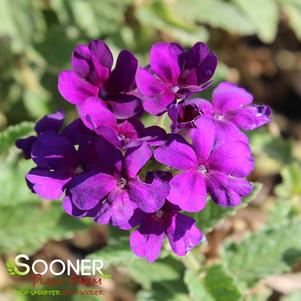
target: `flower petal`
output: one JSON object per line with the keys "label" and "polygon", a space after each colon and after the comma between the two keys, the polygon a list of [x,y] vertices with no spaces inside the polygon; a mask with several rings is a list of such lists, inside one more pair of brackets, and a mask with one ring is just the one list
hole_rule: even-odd
{"label": "flower petal", "polygon": [[26,159],[30,159],[31,158],[31,154],[32,146],[36,140],[38,138],[34,136],[30,136],[26,138],[18,139],[16,142],[16,147],[22,150],[24,158]]}
{"label": "flower petal", "polygon": [[62,172],[58,171],[52,172],[45,170],[34,168],[26,175],[26,179],[32,190],[34,192],[43,198],[51,200],[59,200],[62,195],[64,190],[64,186],[71,180],[71,174],[67,172]]}
{"label": "flower petal", "polygon": [[49,131],[59,132],[61,129],[63,125],[64,121],[64,112],[61,110],[57,110],[57,112],[53,114],[49,114],[45,116],[36,123],[35,127],[35,131],[39,134],[43,132],[48,130]]}
{"label": "flower petal", "polygon": [[149,222],[151,223],[145,223],[141,225],[139,229],[131,233],[130,240],[130,245],[132,250],[137,256],[144,257],[150,262],[154,262],[159,256],[163,244],[164,238],[164,229],[162,223],[155,223]]}
{"label": "flower petal", "polygon": [[193,168],[197,166],[198,162],[195,152],[182,136],[174,134],[169,136],[166,144],[161,146],[155,150],[154,155],[155,159],[159,162],[168,166],[178,169],[183,170],[187,170]]}
{"label": "flower petal", "polygon": [[194,219],[181,213],[174,214],[172,217],[170,226],[167,228],[166,233],[173,251],[175,253],[179,256],[183,256],[192,249],[198,245],[202,241],[203,235],[199,229],[196,226]]}
{"label": "flower petal", "polygon": [[101,100],[96,97],[90,97],[81,105],[78,107],[79,111],[80,117],[83,122],[89,129],[94,130],[98,128],[99,127],[106,126],[115,129],[117,128],[117,121],[113,114],[105,105]]}
{"label": "flower petal", "polygon": [[134,95],[126,94],[118,94],[116,95],[110,95],[110,97],[105,100],[105,101],[109,108],[117,119],[128,119],[137,115],[141,113],[142,109],[142,105],[141,100]]}
{"label": "flower petal", "polygon": [[94,86],[85,80],[79,77],[75,72],[71,71],[64,71],[59,74],[58,83],[58,88],[61,95],[69,102],[73,104],[79,105],[83,103],[87,98],[98,95],[98,88]]}
{"label": "flower petal", "polygon": [[251,193],[253,187],[251,183],[244,179],[235,178],[221,173],[217,172],[209,175],[206,179],[207,186],[213,200],[217,205],[225,207],[233,207],[239,205],[241,202],[241,197],[246,196]]}
{"label": "flower petal", "polygon": [[192,140],[192,145],[197,155],[200,164],[201,163],[205,163],[207,160],[216,141],[216,127],[213,121],[209,119],[205,118],[199,118],[197,122],[197,128],[190,131],[190,136]]}
{"label": "flower petal", "polygon": [[223,82],[218,85],[215,89],[212,96],[214,109],[215,109],[217,113],[224,114],[229,111],[239,109],[243,105],[247,105],[253,102],[253,96],[243,88],[238,87],[235,85],[227,82]]}
{"label": "flower petal", "polygon": [[128,223],[134,212],[137,207],[130,199],[127,191],[123,190],[117,188],[110,192],[107,197],[104,203],[101,207],[98,215],[95,219],[96,222],[102,224],[106,224],[109,222],[111,222],[113,226],[120,226]]}
{"label": "flower petal", "polygon": [[175,43],[157,43],[152,46],[150,53],[150,65],[152,70],[164,81],[169,82],[176,83],[177,79],[181,72],[181,61],[185,53],[184,49],[179,45]]}
{"label": "flower petal", "polygon": [[128,183],[128,192],[131,200],[135,202],[139,208],[145,212],[154,212],[160,209],[163,205],[166,197],[169,191],[169,186],[167,182],[159,181],[155,181],[151,184],[147,184],[142,182],[138,179],[131,179]]}
{"label": "flower petal", "polygon": [[152,156],[152,151],[150,147],[146,142],[145,142],[140,145],[140,146],[128,149],[125,155],[125,168],[129,177],[133,177],[137,175],[137,174],[140,170]]}
{"label": "flower petal", "polygon": [[195,171],[190,171],[180,174],[176,175],[170,182],[170,192],[167,198],[170,202],[174,204],[179,206],[183,210],[190,212],[196,212],[201,210],[205,208],[206,202],[206,187],[204,177],[199,173]]}
{"label": "flower petal", "polygon": [[75,149],[73,145],[67,138],[63,137],[56,133],[52,132],[43,132],[36,140],[32,146],[31,153],[33,161],[40,167],[54,169],[65,167],[75,167],[78,161],[77,156]]}
{"label": "flower petal", "polygon": [[249,147],[246,143],[239,141],[230,142],[227,143],[221,144],[212,152],[208,161],[208,169],[214,171],[218,171],[237,177],[243,177],[248,176],[254,167],[254,161]]}
{"label": "flower petal", "polygon": [[135,83],[135,77],[138,65],[138,62],[134,55],[128,50],[122,50],[119,54],[117,60],[115,69],[113,70],[107,83],[106,83],[108,91],[111,91],[116,94],[119,93],[128,91],[132,89]]}
{"label": "flower petal", "polygon": [[107,196],[107,194],[117,187],[117,183],[116,179],[112,176],[107,174],[100,173],[96,174],[86,172],[77,176],[73,178],[70,184],[70,192],[72,200],[76,207],[82,210],[88,210],[93,208],[100,203],[103,198]]}
{"label": "flower petal", "polygon": [[271,121],[270,115],[271,113],[269,106],[261,105],[253,105],[251,106],[246,107],[233,111],[230,112],[224,117],[228,120],[232,122],[238,127],[244,130],[252,130],[259,127],[264,125]]}

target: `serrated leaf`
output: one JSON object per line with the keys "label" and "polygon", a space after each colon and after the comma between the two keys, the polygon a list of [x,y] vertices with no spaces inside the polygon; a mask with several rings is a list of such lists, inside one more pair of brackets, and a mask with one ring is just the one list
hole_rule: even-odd
{"label": "serrated leaf", "polygon": [[1,207],[0,214],[0,254],[9,253],[11,252],[16,253],[21,252],[31,254],[43,246],[43,244],[49,240],[57,240],[70,238],[74,235],[75,231],[82,230],[88,227],[82,221],[67,215],[62,209],[60,204],[54,203],[49,206],[49,208],[42,208],[39,201],[34,203],[26,203],[13,206],[9,206]]}
{"label": "serrated leaf", "polygon": [[14,271],[15,265],[14,263],[11,259],[7,261],[6,264],[7,269],[9,274],[13,276],[16,275],[15,269]]}
{"label": "serrated leaf", "polygon": [[6,153],[10,148],[14,147],[16,140],[20,138],[28,135],[32,133],[34,127],[34,123],[25,121],[17,125],[11,126],[10,126],[0,133],[0,156]]}
{"label": "serrated leaf", "polygon": [[261,187],[260,183],[254,183],[253,192],[247,197],[243,199],[241,205],[233,208],[227,208],[221,207],[217,205],[211,200],[208,201],[205,209],[197,214],[191,214],[195,219],[198,226],[204,233],[209,232],[213,229],[214,226],[218,224],[223,222],[226,217],[234,214],[238,210],[247,206],[250,202],[254,200]]}
{"label": "serrated leaf", "polygon": [[301,219],[298,218],[271,228],[266,227],[259,231],[251,234],[238,243],[234,242],[229,242],[224,246],[222,254],[222,259],[230,273],[238,278],[241,283],[244,283],[249,286],[253,286],[258,280],[268,276],[290,270],[290,264],[295,263],[299,255],[299,261],[301,258]]}
{"label": "serrated leaf", "polygon": [[279,15],[279,11],[275,0],[254,0],[250,1],[240,0],[234,0],[234,1],[252,23],[256,29],[257,34],[261,40],[268,43],[272,42],[275,38],[277,31]]}

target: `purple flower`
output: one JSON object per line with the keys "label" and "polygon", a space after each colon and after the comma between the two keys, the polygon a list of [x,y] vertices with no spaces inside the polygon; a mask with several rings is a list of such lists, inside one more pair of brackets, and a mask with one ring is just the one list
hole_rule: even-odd
{"label": "purple flower", "polygon": [[87,99],[82,106],[80,113],[81,118],[86,126],[90,129],[95,131],[99,135],[103,137],[116,147],[120,148],[124,148],[134,147],[140,145],[145,141],[152,146],[157,146],[163,144],[166,139],[166,132],[161,128],[157,126],[153,126],[146,128],[144,126],[140,120],[134,117],[119,123],[112,112],[102,103],[96,98],[90,97],[92,98]]}
{"label": "purple flower", "polygon": [[228,207],[239,205],[241,201],[241,197],[249,194],[252,189],[252,185],[243,178],[248,175],[252,171],[254,164],[252,156],[249,147],[245,142],[238,140],[220,140],[213,121],[205,119],[200,119],[199,128],[191,130],[190,135],[193,145],[189,145],[183,137],[176,134],[172,134],[166,144],[160,147],[156,150],[154,155],[156,160],[161,163],[181,171],[170,182],[170,192],[167,198],[170,202],[178,206],[183,210],[190,212],[196,212],[202,210],[206,204],[206,195],[208,190],[214,202],[221,206]]}
{"label": "purple flower", "polygon": [[137,60],[131,52],[123,49],[119,54],[116,64],[115,69],[111,71],[113,61],[113,57],[111,52],[107,45],[102,41],[94,40],[87,45],[80,45],[75,48],[72,55],[72,71],[64,71],[59,74],[58,87],[61,95],[69,102],[76,105],[80,113],[86,100],[90,97],[96,97],[110,109],[118,119],[126,119],[137,115],[141,110],[141,102],[137,95],[135,84],[135,76],[138,65]]}
{"label": "purple flower", "polygon": [[[90,168],[95,164],[100,165],[100,159],[90,156],[92,146],[91,139],[95,134],[82,126],[76,121],[69,126],[72,128],[72,136],[77,137],[72,140],[70,137],[69,127],[66,127],[62,132],[61,130],[64,120],[64,115],[62,111],[57,111],[56,113],[47,115],[37,122],[35,129],[39,136],[31,136],[27,138],[18,140],[16,143],[17,147],[22,149],[26,157],[31,159],[38,165],[30,171],[26,176],[27,183],[30,189],[41,197],[52,200],[60,199],[67,185],[73,176],[83,171],[84,168]],[[81,140],[82,144],[76,151],[75,146],[81,134],[80,129],[85,139]]]}
{"label": "purple flower", "polygon": [[199,92],[208,87],[217,65],[217,58],[215,54],[210,52],[206,44],[198,42],[187,52],[179,45],[175,43],[157,43],[152,46],[150,53],[150,66],[145,68],[138,69],[136,77],[136,82],[139,90],[143,97],[143,105],[145,110],[151,114],[156,115],[160,114],[166,111],[167,107],[177,99],[183,99],[192,94]]}
{"label": "purple flower", "polygon": [[[64,115],[63,111],[59,110],[57,112],[53,114],[49,114],[45,116],[36,123],[35,130],[38,135],[41,134],[46,131],[51,131],[55,133],[59,132],[61,128],[63,125],[64,119]],[[25,159],[30,159],[31,157],[31,150],[33,145],[37,138],[36,136],[29,136],[29,137],[16,140],[16,144],[17,148],[21,149],[23,153]]]}
{"label": "purple flower", "polygon": [[[180,208],[166,201],[164,205],[157,211],[153,213],[146,213],[137,208],[128,225],[123,227],[125,229],[140,225],[131,235],[130,240],[130,244],[133,251],[137,256],[145,257],[148,261],[153,262],[159,257],[165,234],[169,241],[172,251],[179,256],[183,256],[201,242],[203,236],[200,230],[196,226],[194,219],[185,215],[180,213]],[[148,175],[148,179],[147,180],[149,183],[164,182],[171,178],[171,174],[167,172],[156,172]],[[165,181],[161,179],[165,177]]]}
{"label": "purple flower", "polygon": [[164,185],[152,185],[142,182],[137,174],[140,170],[151,157],[152,153],[151,149],[146,142],[137,147],[128,149],[124,155],[110,143],[98,145],[97,152],[108,161],[108,165],[112,167],[110,171],[106,173],[96,171],[83,173],[73,178],[67,194],[67,198],[64,202],[64,207],[67,213],[79,216],[89,215],[92,210],[95,214],[95,221],[102,224],[106,224],[110,222],[115,226],[119,226],[128,222],[137,207],[146,212],[154,212],[162,206],[169,189],[168,184]]}
{"label": "purple flower", "polygon": [[172,128],[176,131],[183,128],[189,128],[198,127],[198,120],[201,118],[208,118],[214,120],[219,132],[226,137],[240,134],[243,140],[247,140],[243,136],[236,131],[237,128],[244,130],[252,130],[258,127],[262,126],[271,121],[270,115],[271,113],[269,106],[263,105],[256,105],[252,104],[253,96],[243,88],[240,88],[233,84],[224,82],[217,86],[213,93],[213,100],[212,104],[204,99],[191,99],[181,103],[171,105],[168,112],[172,122]]}

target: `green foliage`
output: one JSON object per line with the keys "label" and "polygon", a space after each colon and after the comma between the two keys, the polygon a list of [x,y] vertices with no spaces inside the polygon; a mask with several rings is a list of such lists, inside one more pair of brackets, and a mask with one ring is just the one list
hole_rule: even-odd
{"label": "green foliage", "polygon": [[234,0],[234,1],[254,26],[259,37],[263,41],[268,43],[272,42],[275,38],[278,26],[279,12],[276,1],[272,0],[254,0],[250,1],[240,0]]}
{"label": "green foliage", "polygon": [[33,123],[25,121],[17,125],[8,127],[5,131],[1,132],[0,133],[0,155],[7,153],[7,151],[15,145],[16,140],[32,133],[33,131],[34,124]]}
{"label": "green foliage", "polygon": [[281,297],[281,301],[300,301],[301,299],[301,291],[297,291],[295,292],[294,292],[289,295],[282,298]]}
{"label": "green foliage", "polygon": [[185,272],[185,276],[184,280],[189,290],[189,295],[193,301],[203,300],[210,301],[237,301],[241,300],[241,294],[235,282],[234,278],[229,275],[225,270],[222,265],[218,264],[214,264],[209,268],[205,277],[198,276],[193,272],[189,270]]}
{"label": "green foliage", "polygon": [[223,250],[222,259],[227,268],[231,274],[237,277],[239,281],[249,286],[254,285],[259,279],[278,273],[284,272],[290,270],[290,265],[301,259],[301,243],[300,239],[295,239],[301,236],[301,218],[297,218],[285,223],[277,224],[272,227],[266,227],[259,231],[249,235],[239,243],[234,242],[230,242],[224,246]]}
{"label": "green foliage", "polygon": [[123,238],[125,239],[120,238],[118,241],[114,242],[103,248],[101,250],[91,254],[88,258],[102,259],[106,267],[113,265],[125,264],[125,263],[129,264],[134,261],[138,259],[133,253],[130,248],[129,243],[129,239],[127,238]]}
{"label": "green foliage", "polygon": [[1,206],[0,211],[0,254],[9,253],[16,253],[20,252],[30,254],[36,251],[43,246],[43,244],[49,240],[57,240],[69,238],[73,236],[75,231],[82,230],[87,227],[84,222],[81,221],[67,215],[65,213],[62,209],[60,204],[48,204],[47,208],[43,208],[38,202],[32,203],[27,202],[16,206]]}
{"label": "green foliage", "polygon": [[299,163],[298,162],[294,162],[289,165],[285,166],[281,171],[281,174],[283,182],[276,187],[276,192],[279,197],[283,199],[300,198],[301,196],[301,167]]}

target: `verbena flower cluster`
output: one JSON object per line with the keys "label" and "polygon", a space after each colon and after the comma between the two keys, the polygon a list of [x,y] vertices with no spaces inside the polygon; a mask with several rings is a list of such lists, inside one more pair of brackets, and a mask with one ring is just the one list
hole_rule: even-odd
{"label": "verbena flower cluster", "polygon": [[[130,245],[134,253],[152,262],[159,257],[163,242],[166,235],[173,253],[182,256],[201,242],[203,235],[196,225],[195,220],[183,212],[192,213],[202,211],[206,206],[206,195],[210,194],[212,201],[223,207],[239,206],[242,197],[247,196],[252,190],[252,184],[245,180],[255,166],[246,135],[241,130],[252,130],[270,121],[270,110],[268,106],[252,104],[253,96],[244,89],[227,82],[220,83],[213,92],[211,101],[192,97],[210,86],[217,64],[217,56],[209,50],[206,44],[198,42],[188,52],[176,43],[155,43],[150,50],[150,64],[142,69],[133,54],[127,50],[120,51],[113,69],[113,56],[108,46],[103,41],[95,40],[86,45],[77,45],[72,54],[72,69],[59,73],[58,88],[63,98],[76,106],[80,118],[64,127],[64,113],[60,110],[39,120],[35,127],[36,135],[16,141],[17,147],[23,150],[25,158],[33,160],[36,165],[26,176],[27,183],[32,192],[45,199],[56,200],[64,196],[62,204],[67,214],[80,218],[90,217],[97,223],[110,224],[124,230],[133,229],[130,238]],[[157,125],[145,127],[141,121],[142,114],[159,115],[170,118],[171,128],[169,133]]]}

